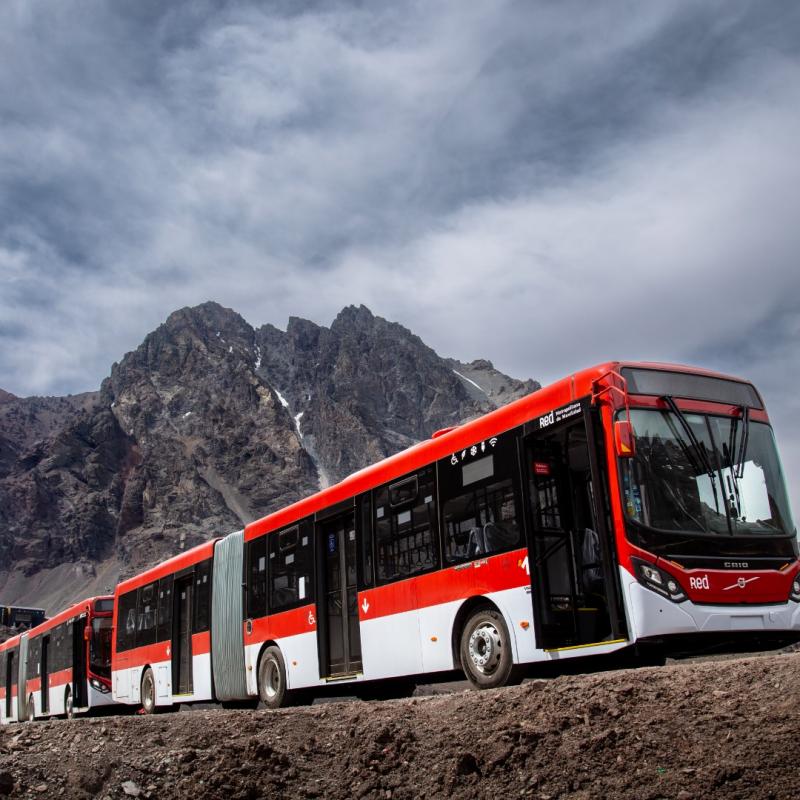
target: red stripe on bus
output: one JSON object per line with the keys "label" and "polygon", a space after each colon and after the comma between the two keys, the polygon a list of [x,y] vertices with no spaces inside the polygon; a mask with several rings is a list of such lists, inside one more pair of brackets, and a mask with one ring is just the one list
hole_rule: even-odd
{"label": "red stripe on bus", "polygon": [[[165,641],[116,653],[114,659],[114,671],[153,663],[171,660],[172,646],[171,639]],[[211,650],[210,631],[192,634],[192,656],[208,654]]]}
{"label": "red stripe on bus", "polygon": [[[469,562],[425,575],[362,591],[358,596],[360,620],[364,621],[491,593],[526,586],[530,581],[527,571],[527,549],[522,549]],[[316,631],[316,604],[310,604],[296,609],[252,620],[252,632],[248,634],[245,624],[244,635],[245,645]]]}
{"label": "red stripe on bus", "polygon": [[531,583],[527,571],[527,549],[521,549],[511,552],[476,560],[413,578],[359,592],[359,617],[362,621],[433,606],[499,591],[522,587]]}
{"label": "red stripe on bus", "polygon": [[245,644],[253,644],[272,639],[276,639],[316,630],[316,607],[313,603],[299,608],[252,620],[252,632],[248,634],[245,626],[244,637]]}
{"label": "red stripe on bus", "polygon": [[114,663],[113,667],[115,671],[136,666],[142,666],[146,664],[167,661],[170,659],[170,652],[171,640],[165,641],[128,650],[116,653],[114,657]]}

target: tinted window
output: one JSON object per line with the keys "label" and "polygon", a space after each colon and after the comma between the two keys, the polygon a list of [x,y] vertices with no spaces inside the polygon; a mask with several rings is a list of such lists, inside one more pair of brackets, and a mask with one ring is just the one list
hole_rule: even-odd
{"label": "tinted window", "polygon": [[134,590],[122,595],[118,597],[118,611],[116,637],[117,641],[117,650],[121,652],[135,647],[137,622],[136,618],[137,592]]}
{"label": "tinted window", "polygon": [[27,660],[26,677],[27,680],[37,677],[39,673],[41,650],[41,638],[37,637],[29,641]]}
{"label": "tinted window", "polygon": [[266,537],[269,541],[269,607],[271,612],[282,610],[310,602],[313,598],[311,582],[313,571],[313,549],[309,524],[303,524]]}
{"label": "tinted window", "polygon": [[211,583],[211,561],[207,560],[196,565],[194,579],[194,633],[208,631],[210,625]]}
{"label": "tinted window", "polygon": [[716,377],[658,370],[623,368],[621,373],[626,380],[629,392],[633,394],[664,395],[730,403],[742,406],[746,405],[759,409],[763,407],[760,398],[752,385]]}
{"label": "tinted window", "polygon": [[380,488],[373,492],[373,515],[376,552],[377,582],[384,583],[401,579],[435,568],[438,562],[437,544],[437,522],[435,492],[434,470],[431,465],[412,477]]}
{"label": "tinted window", "polygon": [[158,583],[157,626],[157,642],[165,641],[171,638],[172,603],[173,581],[173,574],[160,579]]}
{"label": "tinted window", "polygon": [[100,599],[95,602],[95,612],[100,613],[104,613],[113,611],[113,601],[112,597],[107,599]]}
{"label": "tinted window", "polygon": [[443,516],[443,546],[445,561],[451,564],[483,557],[519,547],[522,543],[516,439],[514,431],[475,444],[439,462],[440,488]]}
{"label": "tinted window", "polygon": [[[12,668],[10,672],[10,687],[14,687],[17,686],[18,663],[19,649],[17,648],[13,648],[6,652],[6,664],[11,666]],[[4,680],[6,676],[2,676]]]}
{"label": "tinted window", "polygon": [[136,643],[137,647],[153,644],[156,638],[156,611],[157,605],[156,588],[157,584],[152,583],[140,588],[137,609],[137,620]]}
{"label": "tinted window", "polygon": [[360,570],[362,587],[371,587],[374,583],[372,522],[371,497],[368,493],[359,498],[358,502],[360,510],[359,521]]}
{"label": "tinted window", "polygon": [[262,536],[247,543],[247,617],[253,619],[265,616],[267,611],[267,572],[266,568],[267,554],[267,536]]}

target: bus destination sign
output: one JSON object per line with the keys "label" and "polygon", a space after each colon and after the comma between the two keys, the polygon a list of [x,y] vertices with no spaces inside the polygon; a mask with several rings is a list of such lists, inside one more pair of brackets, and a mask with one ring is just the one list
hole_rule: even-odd
{"label": "bus destination sign", "polygon": [[564,406],[553,410],[542,416],[538,417],[538,426],[539,430],[546,428],[550,426],[580,415],[583,409],[583,405],[580,401],[576,401]]}

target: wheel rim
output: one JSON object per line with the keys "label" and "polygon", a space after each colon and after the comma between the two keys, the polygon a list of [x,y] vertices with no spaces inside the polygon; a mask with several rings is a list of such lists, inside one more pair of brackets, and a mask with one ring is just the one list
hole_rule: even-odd
{"label": "wheel rim", "polygon": [[29,699],[28,712],[28,721],[32,723],[35,719],[35,712],[34,699],[31,695]]}
{"label": "wheel rim", "polygon": [[264,678],[264,689],[267,699],[272,700],[278,696],[281,688],[281,682],[279,666],[274,659],[270,658],[266,662]]}
{"label": "wheel rim", "polygon": [[67,718],[70,719],[73,717],[74,710],[72,697],[71,692],[68,691],[65,703],[66,713]]}
{"label": "wheel rim", "polygon": [[143,695],[143,706],[148,711],[152,710],[154,703],[154,699],[153,682],[151,677],[148,673],[144,680]]}
{"label": "wheel rim", "polygon": [[502,635],[496,625],[490,622],[483,622],[471,632],[468,644],[468,654],[476,671],[484,675],[491,675],[496,671],[502,659],[503,647]]}

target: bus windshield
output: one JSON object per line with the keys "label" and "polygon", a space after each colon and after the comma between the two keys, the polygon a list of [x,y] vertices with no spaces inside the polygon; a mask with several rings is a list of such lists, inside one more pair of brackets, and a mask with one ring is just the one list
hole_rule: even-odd
{"label": "bus windshield", "polygon": [[681,412],[673,404],[670,410],[631,410],[631,419],[636,437],[635,458],[620,459],[625,511],[628,518],[642,525],[663,531],[728,536],[790,536],[794,531],[784,479],[772,431],[768,424],[748,421],[746,413],[737,418]]}
{"label": "bus windshield", "polygon": [[95,674],[106,677],[111,677],[111,647],[112,619],[108,617],[101,618],[95,617],[92,621],[92,634],[90,642],[90,671]]}

